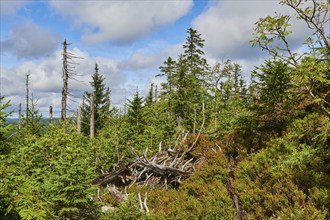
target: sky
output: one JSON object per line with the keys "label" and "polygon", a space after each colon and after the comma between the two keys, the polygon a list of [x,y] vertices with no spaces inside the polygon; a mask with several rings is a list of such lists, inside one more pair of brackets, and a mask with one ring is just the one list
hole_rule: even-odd
{"label": "sky", "polygon": [[[292,15],[293,11],[289,8],[279,5],[277,0],[225,0],[214,1],[194,0],[136,0],[108,1],[58,0],[41,1],[27,0],[23,1],[9,0],[1,0],[1,49],[1,94],[5,96],[5,100],[11,100],[11,110],[14,110],[13,117],[17,117],[19,102],[25,107],[25,75],[30,72],[30,91],[36,103],[40,113],[47,118],[49,106],[53,106],[54,116],[59,116],[61,107],[62,73],[62,44],[65,39],[70,43],[69,52],[80,58],[74,59],[72,79],[68,82],[71,96],[68,102],[68,115],[72,114],[81,103],[84,91],[91,91],[90,83],[96,62],[99,67],[99,73],[105,77],[105,82],[111,91],[110,95],[112,106],[121,107],[125,98],[130,99],[137,90],[142,96],[147,93],[151,83],[158,85],[165,79],[155,77],[159,72],[159,68],[170,55],[175,60],[183,51],[182,46],[186,40],[188,28],[196,29],[205,41],[204,49],[206,58],[211,66],[228,58],[242,65],[243,74],[248,81],[253,66],[260,65],[267,57],[267,53],[259,48],[250,46],[249,42],[252,38],[254,23],[261,17],[272,16],[275,12]],[[301,50],[301,44],[311,34],[304,22],[294,21],[292,26],[293,34],[288,38],[294,50]]]}

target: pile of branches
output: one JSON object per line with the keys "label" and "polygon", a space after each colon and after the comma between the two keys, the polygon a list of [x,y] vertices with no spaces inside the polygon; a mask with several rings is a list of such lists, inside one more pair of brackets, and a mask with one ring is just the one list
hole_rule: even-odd
{"label": "pile of branches", "polygon": [[[189,153],[193,148],[197,141],[198,137],[196,137],[196,141],[186,150],[169,149],[165,151],[161,151],[161,142],[160,144],[159,151],[149,159],[147,157],[147,149],[143,156],[137,156],[127,164],[117,168],[111,172],[105,173],[98,177],[94,182],[94,184],[104,185],[127,186],[132,184],[147,185],[160,185],[167,188],[169,184],[175,187],[179,186],[183,180],[193,174],[196,165],[200,160],[193,157]],[[189,133],[184,134],[183,142],[185,140]]]}
{"label": "pile of branches", "polygon": [[[117,186],[127,186],[134,183],[142,185],[161,185],[167,188],[168,184],[177,187],[181,184],[182,181],[192,175],[195,169],[194,168],[201,159],[194,158],[190,153],[196,145],[198,141],[205,124],[204,104],[203,102],[202,109],[203,120],[199,131],[195,138],[194,142],[183,150],[177,150],[177,143],[172,150],[170,147],[167,151],[162,151],[162,143],[160,143],[158,152],[147,160],[147,148],[143,156],[136,156],[136,158],[126,165],[119,167],[113,171],[108,173],[104,173],[95,180],[94,184],[106,186],[112,185]],[[182,133],[177,139],[176,143],[180,140],[181,145],[185,143],[189,133]]]}

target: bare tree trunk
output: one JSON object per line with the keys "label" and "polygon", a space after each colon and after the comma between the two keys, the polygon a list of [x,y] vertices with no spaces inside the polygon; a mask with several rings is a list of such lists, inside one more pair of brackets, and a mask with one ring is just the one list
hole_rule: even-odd
{"label": "bare tree trunk", "polygon": [[50,124],[52,124],[53,113],[53,109],[51,105],[49,108],[49,116]]}
{"label": "bare tree trunk", "polygon": [[78,106],[77,115],[77,133],[80,134],[81,134],[81,106]]}
{"label": "bare tree trunk", "polygon": [[68,59],[67,52],[67,44],[66,39],[63,44],[63,80],[62,97],[62,103],[61,116],[61,120],[64,121],[66,120],[67,99],[68,91],[68,70],[67,57]]}
{"label": "bare tree trunk", "polygon": [[91,109],[90,116],[90,139],[94,138],[94,134],[95,130],[94,125],[94,96],[95,95],[91,94],[90,99],[90,105]]}
{"label": "bare tree trunk", "polygon": [[155,92],[154,97],[154,101],[157,102],[158,98],[158,89],[156,84],[155,89],[155,90],[154,94]]}
{"label": "bare tree trunk", "polygon": [[116,149],[117,160],[118,164],[120,159],[119,148],[119,133],[117,130],[116,135],[116,145],[115,149]]}
{"label": "bare tree trunk", "polygon": [[28,124],[29,120],[29,79],[30,73],[29,71],[26,75],[26,124]]}
{"label": "bare tree trunk", "polygon": [[196,124],[197,118],[196,113],[197,115],[196,110],[196,105],[194,105],[194,115],[193,130],[193,135],[195,135],[196,129]]}
{"label": "bare tree trunk", "polygon": [[20,102],[19,107],[18,115],[19,121],[18,127],[20,130],[21,126],[21,104]]}

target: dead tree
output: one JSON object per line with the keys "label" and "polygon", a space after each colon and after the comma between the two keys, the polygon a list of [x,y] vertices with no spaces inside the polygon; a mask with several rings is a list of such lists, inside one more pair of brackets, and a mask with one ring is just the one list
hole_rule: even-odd
{"label": "dead tree", "polygon": [[73,76],[77,74],[74,74],[74,66],[72,65],[77,65],[78,63],[73,62],[74,57],[75,58],[82,59],[82,57],[74,56],[74,54],[67,51],[68,47],[71,44],[66,42],[66,39],[63,43],[63,67],[62,72],[63,70],[63,77],[62,75],[63,81],[62,95],[62,99],[61,106],[62,104],[61,113],[61,120],[64,121],[66,120],[66,112],[68,108],[67,100],[70,95],[68,86],[69,80],[70,79],[74,79]]}
{"label": "dead tree", "polygon": [[66,120],[67,99],[68,93],[68,78],[69,80],[68,71],[68,58],[67,49],[68,43],[67,45],[66,39],[63,44],[63,81],[62,96],[62,100],[61,119],[62,121]]}
{"label": "dead tree", "polygon": [[53,109],[51,105],[49,108],[49,116],[50,124],[52,124],[53,113]]}
{"label": "dead tree", "polygon": [[81,109],[82,109],[80,105],[78,106],[77,115],[77,133],[80,134],[81,132]]}
{"label": "dead tree", "polygon": [[94,125],[95,112],[94,105],[94,96],[95,95],[91,94],[90,99],[90,105],[91,109],[90,114],[90,139],[94,138],[94,134],[95,130]]}
{"label": "dead tree", "polygon": [[158,98],[158,89],[156,84],[155,86],[154,97],[154,101],[157,102]]}
{"label": "dead tree", "polygon": [[20,130],[21,126],[21,102],[19,105],[18,115],[19,121],[18,127]]}
{"label": "dead tree", "polygon": [[29,71],[26,75],[26,124],[28,124],[29,118],[29,79],[30,73]]}

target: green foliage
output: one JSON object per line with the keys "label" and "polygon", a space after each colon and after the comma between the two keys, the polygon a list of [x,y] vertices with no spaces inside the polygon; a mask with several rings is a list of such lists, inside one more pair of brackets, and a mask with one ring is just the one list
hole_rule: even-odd
{"label": "green foliage", "polygon": [[174,88],[176,81],[175,73],[177,69],[177,65],[175,59],[174,61],[171,57],[167,57],[169,58],[165,61],[164,62],[164,66],[162,66],[161,65],[160,70],[162,73],[157,75],[158,76],[165,76],[166,78],[166,82],[164,82],[161,84],[162,88],[161,98],[167,100],[168,104],[168,110],[171,110]]}
{"label": "green foliage", "polygon": [[286,15],[280,15],[276,13],[276,16],[272,17],[273,16],[268,16],[265,18],[260,18],[256,25],[254,29],[254,39],[249,42],[254,46],[258,45],[263,49],[268,51],[273,57],[285,60],[295,65],[297,61],[297,54],[293,53],[291,50],[287,40],[286,39],[287,36],[293,32],[287,29],[292,25],[288,22],[290,21],[290,16]]}
{"label": "green foliage", "polygon": [[[6,113],[6,107],[7,109],[10,105],[10,101],[3,103],[2,102],[4,98],[0,96],[0,162],[0,213],[0,217],[5,215],[6,211],[5,211],[8,206],[9,202],[9,196],[13,193],[10,191],[10,187],[5,181],[6,175],[8,168],[4,162],[6,158],[10,155],[11,151],[10,150],[10,141],[8,136],[10,131],[13,129],[13,125],[7,125],[6,122],[6,117],[10,116],[10,113]],[[17,213],[9,213],[8,215],[8,219],[10,218],[15,219],[17,215],[15,214]]]}
{"label": "green foliage", "polygon": [[171,113],[167,111],[167,105],[166,101],[158,101],[149,106],[145,106],[144,110],[145,112],[145,127],[143,135],[145,142],[145,146],[148,146],[149,152],[151,155],[157,152],[159,148],[159,144],[162,143],[162,145],[166,150],[166,147],[173,145],[174,140],[176,123],[175,119]]}
{"label": "green foliage", "polygon": [[131,127],[132,125],[132,132],[143,133],[144,127],[144,123],[143,104],[143,97],[140,97],[138,93],[139,92],[136,92],[133,97],[133,99],[128,101],[128,107],[127,120],[130,125]]}
{"label": "green foliage", "polygon": [[165,190],[153,190],[148,193],[148,201],[149,209],[154,210],[150,215],[150,219],[235,219],[236,217],[235,210],[232,205],[232,202],[227,193],[225,186],[227,179],[227,160],[225,156],[222,152],[215,152],[211,150],[206,150],[204,153],[205,159],[198,167],[195,174],[184,182],[183,183],[178,190],[173,189]]}
{"label": "green foliage", "polygon": [[254,103],[252,107],[256,114],[254,116],[257,121],[259,125],[259,129],[266,133],[268,132],[273,133],[277,135],[281,135],[282,131],[285,130],[287,124],[293,116],[290,107],[290,101],[288,97],[288,89],[292,87],[291,82],[290,69],[287,64],[281,61],[273,60],[275,61],[266,61],[264,65],[256,68],[252,75],[254,84],[250,85],[254,87],[255,97]]}
{"label": "green foliage", "polygon": [[143,102],[144,104],[143,97],[139,97],[138,90],[134,95],[132,100],[129,100],[128,103],[127,122],[128,128],[126,136],[127,135],[128,136],[127,141],[129,146],[139,150],[143,149],[143,139],[142,134],[144,133],[145,125],[145,116]]}
{"label": "green foliage", "polygon": [[84,217],[95,215],[95,210],[94,203],[91,199],[95,192],[95,188],[90,185],[95,176],[93,169],[93,156],[91,148],[83,138],[73,133],[67,133],[63,128],[51,126],[45,135],[39,138],[34,135],[19,136],[12,145],[12,155],[3,162],[8,166],[2,183],[12,192],[9,196],[10,202],[6,212],[13,213],[17,212],[22,219],[50,219],[59,218],[80,219]]}
{"label": "green foliage", "polygon": [[42,114],[40,114],[38,109],[37,108],[37,102],[34,101],[33,96],[30,101],[31,103],[31,105],[28,110],[28,119],[26,115],[23,115],[22,120],[22,125],[21,123],[22,131],[21,129],[20,133],[28,133],[40,136],[43,131],[45,128],[44,124],[42,120]]}
{"label": "green foliage", "polygon": [[91,106],[91,102],[90,98],[93,94],[94,108],[94,126],[96,135],[103,128],[104,128],[110,116],[110,90],[106,86],[104,81],[105,79],[99,72],[98,66],[99,65],[95,64],[95,71],[92,76],[92,80],[90,83],[92,87],[93,91],[91,93],[85,92],[84,98],[85,102],[82,111],[82,130],[84,134],[89,134],[90,130],[90,122]]}
{"label": "green foliage", "polygon": [[150,88],[148,94],[148,95],[145,99],[145,105],[148,106],[152,105],[152,104],[154,101],[154,91],[153,87],[154,89],[154,85],[155,84],[151,83]]}
{"label": "green foliage", "polygon": [[[99,74],[96,64],[91,84],[93,91],[85,94],[82,129],[84,134],[89,134],[90,106],[89,96],[94,94],[96,137],[92,140],[78,134],[70,124],[65,128],[51,125],[46,130],[41,124],[41,117],[33,101],[27,118],[23,119],[22,128],[8,136],[14,127],[6,125],[5,120],[10,114],[5,112],[9,102],[0,105],[0,219],[222,219],[236,219],[238,214],[233,201],[236,195],[240,205],[250,219],[330,219],[330,167],[329,162],[330,104],[329,51],[328,40],[324,36],[324,20],[315,18],[322,18],[329,3],[319,2],[307,5],[306,1],[284,0],[280,3],[289,6],[295,10],[299,19],[305,21],[316,34],[305,42],[311,51],[302,54],[294,53],[287,40],[290,33],[290,17],[279,15],[262,18],[257,22],[252,43],[268,51],[273,58],[253,70],[252,82],[247,86],[244,80],[241,66],[229,60],[216,64],[211,71],[203,52],[204,40],[196,30],[189,28],[183,52],[176,61],[169,56],[160,70],[166,81],[162,83],[162,89],[159,99],[152,83],[146,99],[136,92],[123,111],[115,108],[110,112],[110,90],[105,85],[103,76]],[[186,154],[197,164],[192,175],[177,188],[160,189],[156,186],[143,188],[131,186],[129,199],[119,204],[105,189],[101,189],[103,202],[96,203],[97,191],[92,182],[98,174],[109,171],[148,149],[147,157],[156,153],[161,145],[163,150],[174,147],[180,151],[186,150],[195,143],[193,150]],[[147,203],[151,212],[145,213],[140,210],[136,192],[148,193]],[[114,210],[101,214],[97,205],[109,204],[116,206]],[[177,136],[190,131],[183,143],[177,144]]]}
{"label": "green foliage", "polygon": [[[235,174],[235,187],[243,206],[249,214],[251,218],[268,218],[272,216],[287,218],[294,214],[300,219],[314,219],[313,216],[317,219],[326,219],[329,214],[329,183],[330,179],[329,172],[329,165],[327,165],[327,159],[329,156],[329,150],[326,144],[328,140],[328,136],[330,127],[329,118],[315,114],[302,119],[296,120],[290,127],[288,132],[285,137],[275,139],[271,142],[269,147],[250,157],[249,159],[238,164]],[[318,201],[323,200],[323,204],[313,202],[315,197],[318,197]]]}
{"label": "green foliage", "polygon": [[293,78],[293,86],[290,92],[292,93],[292,97],[300,101],[300,105],[297,105],[297,110],[301,111],[302,109],[306,111],[318,111],[330,114],[330,105],[329,101],[330,93],[330,75],[329,73],[330,69],[330,65],[329,60],[321,60],[316,58],[312,56],[308,56],[302,60],[301,64],[292,72]]}
{"label": "green foliage", "polygon": [[10,101],[8,101],[4,103],[2,103],[2,100],[5,98],[0,96],[0,155],[1,155],[7,151],[6,146],[6,144],[9,132],[13,129],[13,126],[11,125],[7,125],[6,122],[6,118],[12,114],[10,113],[6,113],[5,110],[7,108],[10,106]]}
{"label": "green foliage", "polygon": [[185,129],[192,131],[196,128],[196,123],[200,124],[202,117],[201,111],[202,103],[206,101],[207,97],[206,82],[206,77],[208,73],[208,65],[206,59],[202,57],[204,53],[202,50],[204,44],[200,34],[194,29],[190,28],[187,32],[188,36],[186,42],[182,47],[185,49],[183,54],[179,55],[178,61],[173,60],[170,56],[164,63],[166,65],[159,67],[162,73],[157,76],[166,76],[167,82],[162,84],[162,89],[163,89],[161,98],[167,101],[168,105],[167,108],[174,116],[178,120],[178,124],[185,127]]}
{"label": "green foliage", "polygon": [[138,202],[137,196],[132,194],[128,198],[128,199],[120,204],[119,207],[115,208],[115,210],[111,211],[107,211],[105,214],[101,215],[100,220],[105,220],[109,219],[118,220],[126,220],[143,219],[144,214],[140,211],[139,204],[139,200]]}

